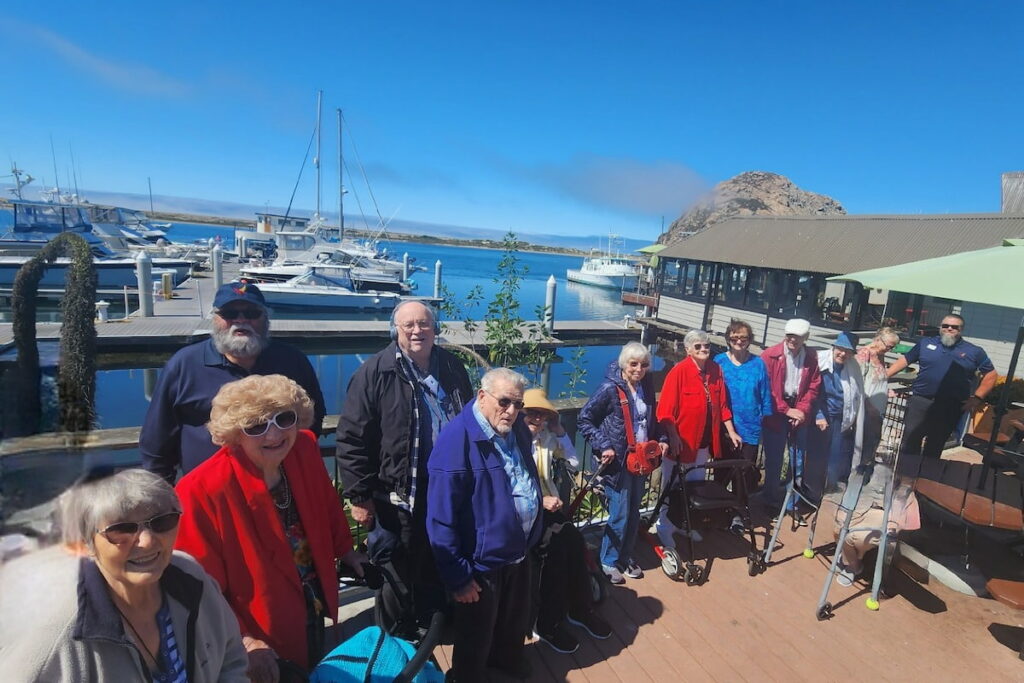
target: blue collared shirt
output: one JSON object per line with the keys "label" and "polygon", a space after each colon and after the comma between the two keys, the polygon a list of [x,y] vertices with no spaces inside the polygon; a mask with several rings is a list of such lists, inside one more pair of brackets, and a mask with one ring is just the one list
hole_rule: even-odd
{"label": "blue collared shirt", "polygon": [[980,347],[962,339],[951,347],[942,346],[941,337],[929,337],[923,339],[904,355],[908,364],[919,362],[919,373],[912,386],[914,394],[930,398],[939,397],[963,401],[968,398],[972,390],[975,373],[986,374],[995,369],[986,352]]}
{"label": "blue collared shirt", "polygon": [[478,402],[473,402],[473,414],[483,432],[494,445],[502,457],[506,474],[508,476],[514,499],[514,505],[525,535],[528,538],[539,513],[539,493],[535,483],[524,463],[515,435],[511,432],[505,437],[497,433],[480,411]]}

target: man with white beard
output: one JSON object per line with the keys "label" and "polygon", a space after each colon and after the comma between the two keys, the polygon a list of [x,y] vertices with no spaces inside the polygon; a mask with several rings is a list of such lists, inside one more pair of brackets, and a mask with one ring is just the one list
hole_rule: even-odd
{"label": "man with white beard", "polygon": [[254,374],[264,375],[281,374],[294,380],[307,392],[314,404],[314,420],[311,428],[319,437],[325,407],[319,383],[309,360],[296,348],[270,338],[268,313],[263,295],[254,284],[233,281],[217,289],[213,304],[212,330],[210,339],[187,346],[173,355],[161,372],[141,430],[139,444],[143,467],[158,474],[173,484],[179,467],[185,474],[211,456],[218,448],[212,441],[206,427],[210,417],[212,399],[224,384]]}
{"label": "man with white beard", "polygon": [[[912,386],[912,394],[907,404],[901,453],[918,454],[939,459],[946,441],[964,413],[970,413],[982,405],[984,399],[994,386],[998,375],[990,359],[982,348],[963,339],[964,319],[955,313],[944,317],[941,323],[939,336],[923,338],[887,370],[888,378],[903,370],[911,363],[919,362],[919,373]],[[979,373],[981,378],[972,394],[972,384]]]}

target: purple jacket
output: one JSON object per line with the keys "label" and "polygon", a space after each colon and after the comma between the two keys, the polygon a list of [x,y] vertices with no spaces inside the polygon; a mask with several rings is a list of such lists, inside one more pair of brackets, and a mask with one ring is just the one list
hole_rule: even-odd
{"label": "purple jacket", "polygon": [[[528,538],[524,533],[513,502],[513,495],[502,457],[480,427],[473,413],[474,398],[440,433],[428,460],[427,515],[427,532],[440,576],[448,589],[453,591],[463,587],[478,573],[494,570],[523,558],[540,537],[543,515],[538,515]],[[512,427],[525,465],[536,484],[539,510],[541,505],[539,479],[532,453],[532,438],[521,416]]]}

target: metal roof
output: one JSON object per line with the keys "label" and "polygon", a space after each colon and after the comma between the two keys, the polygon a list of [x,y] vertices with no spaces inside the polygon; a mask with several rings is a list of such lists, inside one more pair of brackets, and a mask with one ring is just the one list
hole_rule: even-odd
{"label": "metal roof", "polygon": [[894,265],[1000,245],[1004,239],[1024,237],[1024,215],[986,214],[944,214],[940,215],[879,215],[740,217],[725,220],[670,246],[658,255],[663,259],[690,259],[747,266],[831,274],[840,274]]}

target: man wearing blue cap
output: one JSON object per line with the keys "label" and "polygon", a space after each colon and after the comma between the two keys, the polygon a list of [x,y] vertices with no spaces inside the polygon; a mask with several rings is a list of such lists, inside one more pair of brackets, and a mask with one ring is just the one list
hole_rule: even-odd
{"label": "man wearing blue cap", "polygon": [[[855,357],[858,341],[857,336],[849,332],[840,332],[837,337],[830,352],[819,354],[818,361],[821,380],[821,390],[815,404],[815,425],[809,438],[808,450],[811,455],[806,479],[814,488],[814,495],[824,494],[839,482],[847,482],[855,460],[858,464],[863,441],[864,400],[863,377]],[[816,488],[822,479],[819,474],[824,470],[824,488],[820,491]]]}
{"label": "man wearing blue cap", "polygon": [[264,297],[255,284],[241,282],[232,282],[221,286],[214,297],[211,338],[181,349],[171,357],[161,373],[141,430],[139,443],[143,467],[158,474],[173,484],[179,466],[185,474],[211,456],[218,448],[211,440],[205,424],[209,421],[212,400],[222,385],[253,374],[281,374],[294,380],[307,392],[314,405],[314,420],[311,429],[319,436],[325,407],[319,383],[310,362],[302,352],[287,344],[272,340],[269,335],[269,319]]}

